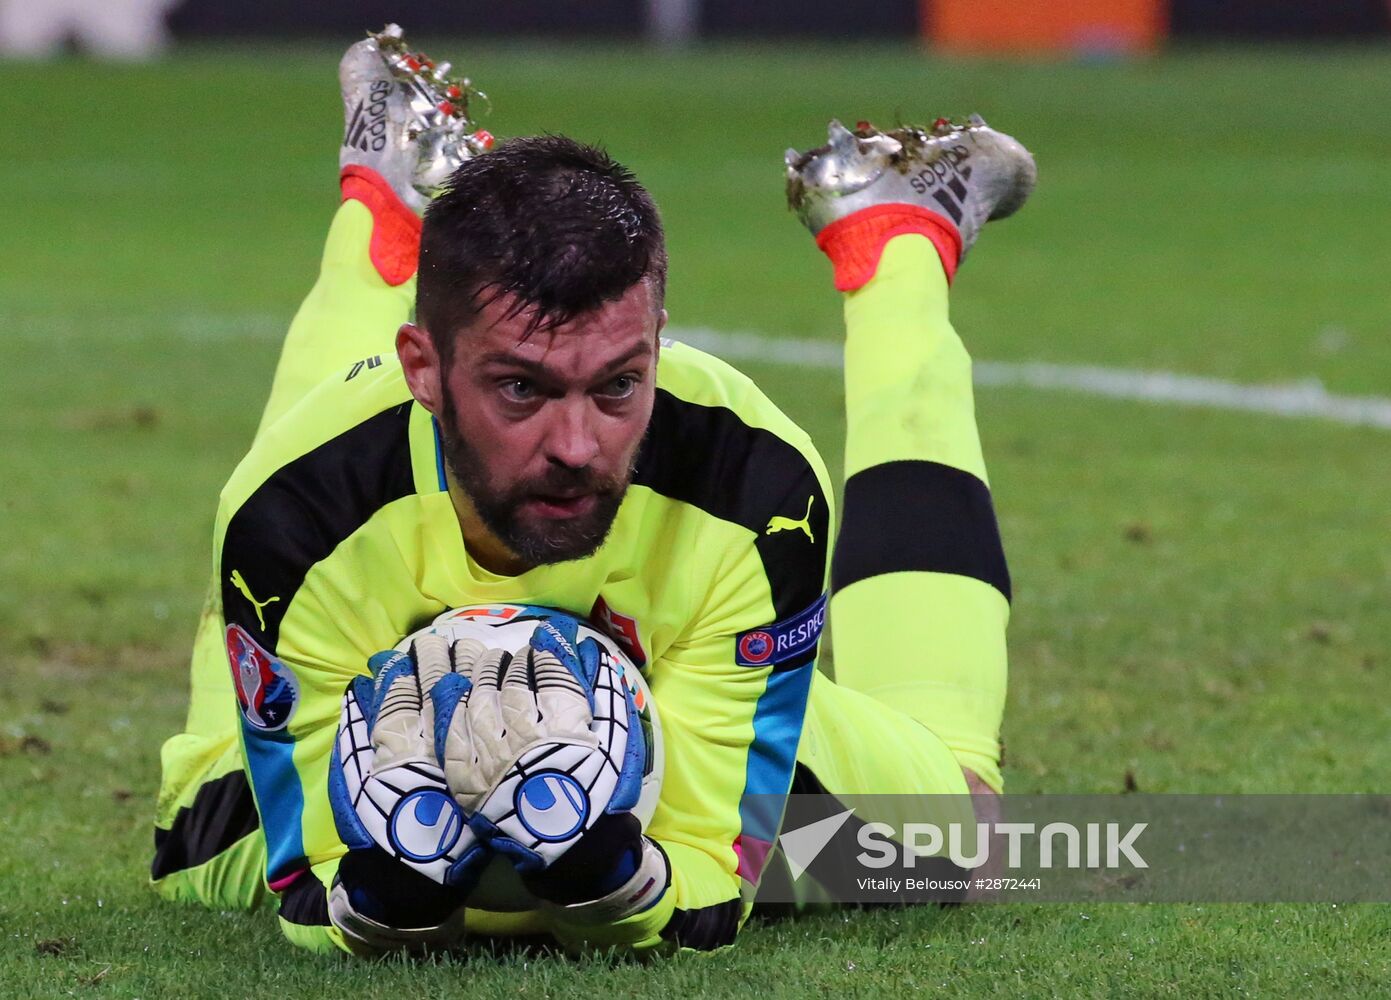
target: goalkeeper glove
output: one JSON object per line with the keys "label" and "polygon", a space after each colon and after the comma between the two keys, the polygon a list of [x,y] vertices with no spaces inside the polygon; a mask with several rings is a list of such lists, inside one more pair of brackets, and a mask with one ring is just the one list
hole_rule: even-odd
{"label": "goalkeeper glove", "polygon": [[369,952],[449,944],[460,935],[463,900],[487,857],[487,851],[465,824],[465,818],[448,792],[436,750],[435,706],[428,693],[451,669],[448,643],[439,636],[422,636],[412,644],[412,654],[385,650],[368,661],[373,677],[355,677],[345,692],[336,748],[330,763],[330,800],[339,837],[349,849],[341,861],[329,899],[329,917],[355,951]]}
{"label": "goalkeeper glove", "polygon": [[655,842],[644,836],[631,810],[638,800],[646,751],[632,694],[617,678],[603,647],[591,637],[577,644],[577,621],[557,615],[537,626],[528,645],[512,654],[467,638],[455,644],[455,670],[464,675],[437,685],[438,730],[445,733],[443,760],[448,787],[469,816],[469,826],[498,853],[510,859],[531,894],[562,909],[561,918],[582,923],[612,923],[656,905],[671,881],[668,859]]}

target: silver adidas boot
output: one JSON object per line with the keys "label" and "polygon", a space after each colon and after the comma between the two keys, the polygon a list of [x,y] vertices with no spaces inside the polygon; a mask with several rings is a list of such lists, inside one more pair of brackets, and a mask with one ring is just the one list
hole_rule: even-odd
{"label": "silver adidas boot", "polygon": [[788,203],[814,235],[820,233],[826,226],[859,210],[875,205],[908,204],[929,210],[953,226],[961,237],[963,259],[987,221],[1005,218],[1021,208],[1036,184],[1037,171],[1032,155],[1014,139],[989,127],[979,115],[962,126],[941,118],[928,130],[911,126],[883,132],[862,121],[852,132],[836,120],[829,124],[827,144],[801,154],[790,148],[785,156]]}
{"label": "silver adidas boot", "polygon": [[469,98],[484,96],[465,78],[450,76],[450,64],[437,62],[407,47],[401,27],[391,24],[350,47],[341,60],[339,74],[346,122],[339,167],[360,166],[380,174],[402,200],[419,215],[459,164],[493,146],[490,134],[476,127],[469,115]]}

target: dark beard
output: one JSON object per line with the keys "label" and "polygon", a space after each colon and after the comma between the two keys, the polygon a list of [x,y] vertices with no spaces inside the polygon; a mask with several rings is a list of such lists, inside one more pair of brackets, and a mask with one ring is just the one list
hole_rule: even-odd
{"label": "dark beard", "polygon": [[[631,470],[622,478],[597,476],[592,470],[555,466],[543,477],[523,482],[504,492],[495,491],[486,481],[477,451],[452,429],[458,425],[451,399],[445,401],[440,427],[444,460],[486,528],[527,566],[541,566],[584,558],[596,553],[609,535],[631,477]],[[560,494],[577,489],[595,495],[596,504],[587,514],[540,525],[524,523],[518,516],[521,503],[536,496]]]}

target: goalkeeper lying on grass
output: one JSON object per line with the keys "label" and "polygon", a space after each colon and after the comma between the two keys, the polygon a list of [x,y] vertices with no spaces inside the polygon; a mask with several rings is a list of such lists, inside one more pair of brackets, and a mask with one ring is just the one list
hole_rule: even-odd
{"label": "goalkeeper lying on grass", "polygon": [[[706,353],[660,339],[667,261],[657,208],[628,171],[597,150],[557,136],[493,143],[467,120],[467,85],[405,49],[396,28],[349,48],[340,69],[347,124],[341,155],[342,202],[328,235],[319,279],[292,323],[256,441],[220,495],[212,592],[194,646],[188,730],[165,743],[152,876],[161,895],[220,908],[253,907],[275,893],[283,930],[298,945],[371,953],[466,934],[550,934],[568,946],[714,949],[734,941],[776,839],[778,818],[750,804],[787,793],[998,793],[1009,584],[974,421],[969,358],[948,322],[948,283],[985,221],[1016,210],[1034,183],[1028,152],[980,122],[886,133],[832,126],[829,146],[788,158],[789,200],[831,260],[845,302],[847,443],[843,525],[832,551],[832,486],[812,442],[746,378]],[[369,700],[397,693],[437,706],[447,650],[378,657],[447,608],[500,602],[562,607],[606,626],[642,669],[661,713],[666,763],[659,804],[644,834],[621,820],[589,828],[527,878],[543,905],[521,915],[468,909],[467,881],[400,860],[334,808],[335,737],[347,689]],[[469,716],[462,710],[440,724],[372,735],[384,758],[431,761]],[[815,670],[829,580],[835,626],[836,682]],[[449,787],[471,818],[480,796]],[[354,685],[373,657],[380,683]]]}

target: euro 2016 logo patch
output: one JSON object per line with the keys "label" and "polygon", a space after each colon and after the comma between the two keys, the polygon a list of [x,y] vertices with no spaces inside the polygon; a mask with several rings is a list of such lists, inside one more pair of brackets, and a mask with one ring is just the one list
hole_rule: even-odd
{"label": "euro 2016 logo patch", "polygon": [[827,598],[824,594],[805,609],[790,617],[763,627],[740,633],[736,639],[735,659],[738,665],[753,667],[784,664],[814,652],[825,623]]}
{"label": "euro 2016 logo patch", "polygon": [[293,672],[283,663],[268,653],[240,625],[232,624],[227,627],[225,636],[229,664],[241,714],[247,725],[260,732],[274,732],[284,729],[293,715],[299,701],[299,686]]}

